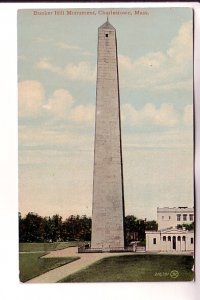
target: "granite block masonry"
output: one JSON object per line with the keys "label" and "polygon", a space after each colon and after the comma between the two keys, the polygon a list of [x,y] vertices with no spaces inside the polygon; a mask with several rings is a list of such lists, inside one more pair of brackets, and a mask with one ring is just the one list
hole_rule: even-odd
{"label": "granite block masonry", "polygon": [[108,21],[98,28],[98,48],[97,71],[96,102],[95,136],[94,155],[93,195],[92,220],[92,231],[91,248],[101,249],[106,252],[112,249],[124,250],[124,203],[123,180],[122,150],[121,137],[120,106],[118,66],[116,30]]}

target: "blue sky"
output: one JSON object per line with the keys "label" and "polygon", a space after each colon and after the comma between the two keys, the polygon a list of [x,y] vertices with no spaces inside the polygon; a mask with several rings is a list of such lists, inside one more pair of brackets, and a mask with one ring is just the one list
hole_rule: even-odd
{"label": "blue sky", "polygon": [[[64,217],[74,214],[84,214],[91,215],[92,194],[94,127],[96,73],[97,29],[106,21],[106,15],[99,14],[86,16],[55,16],[53,12],[51,16],[33,16],[33,10],[20,10],[18,14],[18,68],[19,90],[19,166],[20,210],[23,214],[33,211],[45,216],[58,213]],[[143,9],[147,15],[134,15],[134,9],[129,10],[133,15],[109,16],[110,23],[117,29],[122,128],[125,198],[125,214],[133,214],[139,217],[156,218],[156,206],[193,206],[193,135],[192,131],[193,71],[192,10],[187,8],[163,8],[161,9]]]}

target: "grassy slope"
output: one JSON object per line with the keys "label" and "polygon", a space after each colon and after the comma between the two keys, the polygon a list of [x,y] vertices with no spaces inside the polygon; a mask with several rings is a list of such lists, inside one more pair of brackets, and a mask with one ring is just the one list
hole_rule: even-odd
{"label": "grassy slope", "polygon": [[[193,263],[193,258],[189,256],[161,255],[134,255],[130,256],[120,256],[105,258],[99,261],[88,267],[83,270],[69,276],[59,282],[115,282],[122,281],[120,282],[149,281],[188,281],[193,279],[193,273],[191,270]],[[179,274],[177,278],[172,278],[169,273],[174,270],[178,270]]]}
{"label": "grassy slope", "polygon": [[45,252],[42,252],[38,253],[23,253],[19,254],[19,259],[20,279],[21,283],[26,281],[42,274],[48,271],[63,265],[71,262],[79,258],[70,257],[62,258],[42,258],[41,256],[45,255],[47,253]]}
{"label": "grassy slope", "polygon": [[77,246],[77,242],[55,242],[53,243],[19,243],[19,252],[28,252],[43,251],[47,251],[60,250],[69,247],[73,246]]}

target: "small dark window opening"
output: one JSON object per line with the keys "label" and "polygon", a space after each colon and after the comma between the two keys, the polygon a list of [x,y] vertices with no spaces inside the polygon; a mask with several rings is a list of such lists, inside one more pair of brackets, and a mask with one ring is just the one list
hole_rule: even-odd
{"label": "small dark window opening", "polygon": [[108,37],[108,34],[106,32],[105,36]]}
{"label": "small dark window opening", "polygon": [[191,239],[191,244],[195,243],[194,242],[194,239],[192,237]]}
{"label": "small dark window opening", "polygon": [[156,244],[156,238],[153,238],[153,244]]}

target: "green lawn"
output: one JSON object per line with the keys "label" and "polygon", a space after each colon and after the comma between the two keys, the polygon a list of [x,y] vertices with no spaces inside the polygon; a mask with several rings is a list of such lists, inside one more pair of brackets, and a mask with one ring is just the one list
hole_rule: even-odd
{"label": "green lawn", "polygon": [[47,253],[48,252],[40,252],[38,253],[20,253],[19,256],[19,265],[20,273],[19,277],[21,282],[25,282],[26,281],[42,274],[48,271],[66,264],[78,259],[78,257],[76,258],[72,257],[46,258],[41,257]]}
{"label": "green lawn", "polygon": [[67,277],[59,282],[125,282],[150,281],[148,282],[157,281],[192,281],[194,276],[191,270],[193,265],[193,258],[189,256],[161,255],[132,255],[128,256],[121,256],[109,257],[105,258],[78,272]]}
{"label": "green lawn", "polygon": [[63,242],[45,243],[19,243],[19,252],[28,252],[43,251],[47,251],[60,250],[69,247],[73,246],[77,246],[77,242],[75,241],[71,241],[73,242]]}

